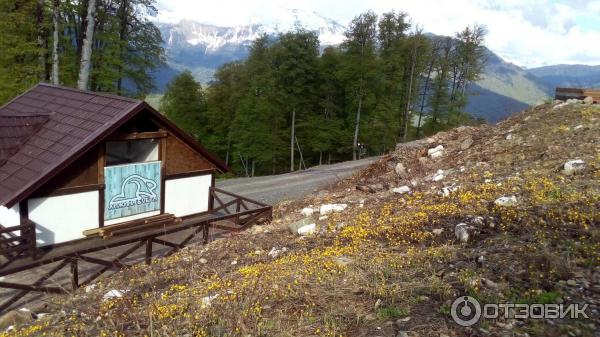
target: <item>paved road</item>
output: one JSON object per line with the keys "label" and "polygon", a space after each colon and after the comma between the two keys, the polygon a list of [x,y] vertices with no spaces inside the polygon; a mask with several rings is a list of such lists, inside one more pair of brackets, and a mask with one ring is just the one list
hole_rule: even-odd
{"label": "paved road", "polygon": [[378,156],[359,160],[327,165],[313,167],[306,170],[278,175],[249,178],[235,178],[216,182],[217,187],[255,200],[271,204],[284,200],[299,198],[309,194],[319,188],[348,177],[377,160]]}

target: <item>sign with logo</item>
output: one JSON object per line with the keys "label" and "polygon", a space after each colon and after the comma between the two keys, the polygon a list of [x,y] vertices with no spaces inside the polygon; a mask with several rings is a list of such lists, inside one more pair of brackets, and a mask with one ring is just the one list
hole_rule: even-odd
{"label": "sign with logo", "polygon": [[104,216],[105,220],[110,220],[153,211],[160,210],[161,165],[161,161],[150,162],[111,166],[104,168],[105,184],[105,205]]}

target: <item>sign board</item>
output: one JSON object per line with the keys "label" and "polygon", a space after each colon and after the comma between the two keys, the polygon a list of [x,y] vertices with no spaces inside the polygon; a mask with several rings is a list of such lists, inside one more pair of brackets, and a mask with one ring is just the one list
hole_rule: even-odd
{"label": "sign board", "polygon": [[153,211],[160,210],[161,184],[161,161],[152,162],[129,164],[104,167],[105,187],[105,205],[104,216],[105,220],[110,220]]}

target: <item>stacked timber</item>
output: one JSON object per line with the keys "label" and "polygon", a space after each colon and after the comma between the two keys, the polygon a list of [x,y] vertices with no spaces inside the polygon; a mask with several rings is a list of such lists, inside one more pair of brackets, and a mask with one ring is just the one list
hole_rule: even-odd
{"label": "stacked timber", "polygon": [[171,214],[167,213],[140,219],[121,223],[83,231],[83,235],[88,237],[99,236],[106,239],[121,235],[130,234],[136,232],[152,229],[157,227],[174,225],[180,223],[182,219]]}

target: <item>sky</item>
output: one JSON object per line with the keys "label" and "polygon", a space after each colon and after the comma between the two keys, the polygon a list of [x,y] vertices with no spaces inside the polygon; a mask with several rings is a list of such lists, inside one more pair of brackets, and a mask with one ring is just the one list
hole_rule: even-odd
{"label": "sky", "polygon": [[278,9],[285,8],[294,8],[316,12],[325,17],[333,19],[345,26],[357,15],[364,11],[371,10],[378,14],[393,10],[407,12],[413,24],[417,24],[427,32],[442,35],[451,35],[469,25],[480,24],[485,25],[488,31],[486,46],[509,62],[528,68],[556,64],[577,64],[600,65],[600,0],[448,0],[444,1],[440,0],[317,0],[228,0],[210,1],[188,0],[159,0],[159,19],[173,22],[182,19],[187,19],[224,26],[232,26],[277,21]]}

